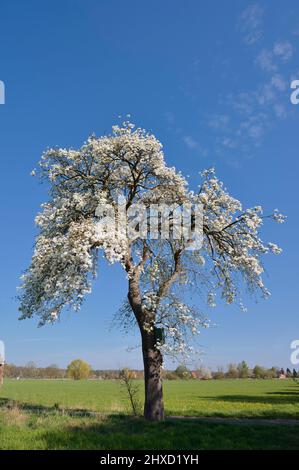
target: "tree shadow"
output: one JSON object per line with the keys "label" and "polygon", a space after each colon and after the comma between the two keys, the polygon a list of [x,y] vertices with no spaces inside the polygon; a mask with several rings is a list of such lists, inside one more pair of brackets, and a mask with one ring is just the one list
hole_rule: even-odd
{"label": "tree shadow", "polygon": [[[0,410],[2,409],[7,410],[15,408],[20,408],[21,410],[36,414],[58,414],[62,415],[78,417],[85,416],[105,416],[107,415],[92,410],[77,408],[68,408],[58,405],[48,406],[19,401],[1,397],[0,400]],[[115,416],[122,416],[124,413],[116,413]]]}
{"label": "tree shadow", "polygon": [[252,449],[273,448],[271,449],[298,448],[299,436],[299,427],[295,428],[293,426],[283,427],[284,433],[281,426],[268,427],[260,426],[250,426],[250,429],[228,424],[205,424],[193,422],[172,422],[168,421],[157,423],[151,423],[139,418],[117,417],[111,416],[99,423],[87,424],[61,427],[56,430],[48,430],[43,433],[42,438],[46,443],[47,449],[68,449],[111,450],[145,450],[149,449],[158,450],[171,449],[175,450],[210,449],[248,448]]}
{"label": "tree shadow", "polygon": [[267,392],[263,395],[247,395],[243,394],[235,395],[218,395],[213,397],[209,396],[200,396],[199,398],[203,399],[207,399],[216,401],[239,402],[245,402],[259,404],[281,405],[292,404],[299,404],[299,389],[290,388],[284,391],[277,391]]}
{"label": "tree shadow", "polygon": [[299,387],[298,390],[295,390],[291,389],[286,391],[274,392],[267,392],[267,395],[287,396],[293,396],[298,398],[299,400]]}

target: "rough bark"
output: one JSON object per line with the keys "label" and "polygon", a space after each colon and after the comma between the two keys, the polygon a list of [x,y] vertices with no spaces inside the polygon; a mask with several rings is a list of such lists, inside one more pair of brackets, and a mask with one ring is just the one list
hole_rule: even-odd
{"label": "rough bark", "polygon": [[154,332],[143,332],[142,337],[142,347],[144,367],[145,398],[144,409],[144,417],[149,420],[154,421],[160,421],[164,419],[164,405],[163,398],[162,375],[162,368],[163,360],[161,352],[155,347],[155,341],[156,343]]}

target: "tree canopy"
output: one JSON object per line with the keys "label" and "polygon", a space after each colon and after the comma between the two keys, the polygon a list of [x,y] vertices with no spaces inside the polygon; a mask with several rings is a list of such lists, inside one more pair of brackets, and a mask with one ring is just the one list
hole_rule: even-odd
{"label": "tree canopy", "polygon": [[77,359],[75,360],[74,360],[68,365],[67,370],[67,376],[75,380],[80,380],[87,379],[89,376],[91,368],[89,364],[83,360],[81,359]]}
{"label": "tree canopy", "polygon": [[[258,291],[265,297],[270,295],[263,281],[262,256],[270,253],[279,254],[282,250],[274,243],[264,243],[259,235],[264,218],[271,218],[280,224],[285,218],[276,210],[271,214],[264,217],[261,205],[244,210],[241,202],[230,195],[211,167],[200,174],[198,188],[191,189],[183,175],[174,168],[166,165],[161,144],[154,136],[126,121],[122,126],[114,126],[112,135],[100,137],[91,136],[80,149],[51,148],[43,154],[38,171],[33,171],[50,185],[50,196],[35,219],[39,230],[30,267],[23,276],[23,283],[20,298],[21,319],[38,315],[41,325],[58,320],[64,307],[79,309],[86,294],[91,293],[92,279],[97,276],[99,252],[111,263],[120,262],[129,282],[128,299],[122,310],[124,323],[130,320],[133,311],[139,327],[150,330],[157,326],[163,327],[166,335],[165,344],[159,346],[167,353],[176,353],[189,349],[188,337],[198,333],[200,328],[209,326],[209,322],[197,307],[187,301],[184,292],[190,293],[193,289],[206,299],[210,306],[215,306],[217,293],[228,303],[243,303],[239,293],[240,280],[244,281],[251,291]],[[167,239],[150,236],[146,227],[146,236],[140,236],[140,227],[144,221],[136,218],[133,236],[129,237],[127,231],[120,227],[119,198],[120,192],[125,210],[134,220],[134,204],[139,203],[147,207],[194,205],[202,207],[202,249],[190,249],[190,238],[173,236],[176,227],[172,226],[172,235]],[[99,207],[113,207],[117,218],[108,218],[103,225],[97,211]]]}

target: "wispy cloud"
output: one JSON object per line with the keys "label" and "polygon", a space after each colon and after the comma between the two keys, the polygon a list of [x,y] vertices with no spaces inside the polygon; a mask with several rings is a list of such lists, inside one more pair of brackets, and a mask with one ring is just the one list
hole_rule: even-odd
{"label": "wispy cloud", "polygon": [[282,61],[286,62],[290,60],[293,55],[294,51],[294,49],[292,45],[289,41],[278,41],[274,44],[273,51],[274,55],[281,59]]}
{"label": "wispy cloud", "polygon": [[190,149],[194,149],[198,148],[198,142],[191,136],[187,136],[189,135],[183,137],[184,144],[185,143]]}
{"label": "wispy cloud", "polygon": [[283,76],[279,74],[274,74],[271,79],[271,83],[276,89],[280,91],[284,91],[287,89],[288,85],[287,81],[285,80]]}
{"label": "wispy cloud", "polygon": [[211,116],[208,123],[210,127],[216,130],[225,130],[228,128],[230,120],[230,117],[226,114],[215,114]]}
{"label": "wispy cloud", "polygon": [[264,10],[259,4],[255,3],[250,5],[244,10],[242,12],[239,18],[238,24],[238,28],[242,34],[244,43],[248,45],[251,45],[257,42],[262,38],[263,34],[263,22]]}
{"label": "wispy cloud", "polygon": [[[275,41],[270,49],[262,47],[255,57],[254,61],[261,74],[255,86],[249,90],[244,89],[240,92],[234,92],[221,96],[219,100],[220,113],[209,116],[207,120],[209,128],[215,130],[215,139],[217,146],[216,152],[221,155],[228,149],[232,155],[235,149],[240,154],[244,153],[250,155],[254,147],[260,146],[267,132],[274,127],[277,121],[284,119],[291,113],[286,100],[286,95],[289,85],[290,74],[286,66],[291,60],[294,55],[294,46],[289,40],[281,39]],[[263,9],[257,4],[252,4],[244,10],[239,18],[238,25],[244,42],[248,47],[255,43],[260,44],[263,33]]]}
{"label": "wispy cloud", "polygon": [[287,81],[278,73],[273,75],[264,83],[257,85],[255,89],[238,93],[231,93],[222,97],[219,103],[222,111],[218,114],[214,114],[208,117],[207,121],[209,128],[215,132],[216,151],[218,155],[222,155],[227,150],[238,152],[238,156],[243,155],[250,156],[254,148],[259,147],[268,131],[274,126],[277,119],[281,120],[287,117],[288,111],[283,98],[287,88]]}
{"label": "wispy cloud", "polygon": [[262,49],[260,53],[258,55],[255,62],[261,69],[267,72],[273,72],[277,70],[277,66],[274,62],[274,56],[273,52],[266,49]]}
{"label": "wispy cloud", "polygon": [[[290,85],[291,73],[290,69],[291,61],[294,56],[295,48],[289,35],[285,38],[272,39],[272,43],[264,44],[263,38],[266,33],[264,26],[265,15],[263,7],[257,3],[253,3],[243,10],[237,19],[237,29],[242,38],[244,54],[250,54],[250,61],[255,65],[255,69],[252,73],[253,81],[242,89],[241,81],[242,71],[238,71],[237,75],[231,76],[238,92],[234,90],[230,93],[225,92],[225,86],[218,96],[217,111],[208,112],[201,116],[201,125],[207,132],[199,137],[194,133],[185,132],[182,128],[178,128],[171,112],[166,115],[166,119],[173,131],[180,136],[187,148],[194,152],[208,155],[206,144],[208,139],[209,153],[213,153],[224,158],[226,162],[235,166],[240,166],[240,159],[252,156],[256,148],[260,146],[271,129],[275,128],[280,121],[290,116],[293,111],[289,105],[288,89]],[[221,64],[234,62],[221,57]],[[248,76],[243,82],[248,84]],[[216,64],[220,68],[220,61]]]}
{"label": "wispy cloud", "polygon": [[252,148],[260,146],[265,135],[275,124],[275,119],[284,119],[287,115],[287,111],[284,101],[284,95],[287,89],[287,82],[281,74],[275,73],[268,78],[264,83],[259,83],[254,89],[237,93],[230,93],[222,97],[219,102],[221,109],[221,113],[211,115],[207,120],[209,128],[215,131],[216,135],[217,149],[217,153],[221,155],[224,150],[237,150],[241,153],[251,154]]}
{"label": "wispy cloud", "polygon": [[277,70],[281,64],[281,62],[284,63],[288,62],[292,57],[294,53],[294,47],[290,42],[285,40],[286,41],[279,41],[275,42],[271,50],[267,49],[262,49],[258,55],[255,62],[263,71],[269,72],[273,72]]}
{"label": "wispy cloud", "polygon": [[189,134],[184,134],[182,128],[177,125],[176,118],[175,114],[171,111],[166,111],[164,115],[165,115],[165,119],[168,124],[169,128],[170,129],[181,138],[182,141],[188,149],[194,151],[202,157],[207,157],[209,152],[207,148],[202,145],[197,138]]}
{"label": "wispy cloud", "polygon": [[183,141],[188,148],[192,150],[197,150],[199,154],[203,157],[207,157],[208,155],[208,150],[201,145],[195,138],[189,135],[184,135],[182,138]]}

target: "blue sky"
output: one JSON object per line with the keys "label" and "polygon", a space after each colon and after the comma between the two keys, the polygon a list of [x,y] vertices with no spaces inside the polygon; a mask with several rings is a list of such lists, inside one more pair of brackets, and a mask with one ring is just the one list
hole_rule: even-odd
{"label": "blue sky", "polygon": [[[198,172],[213,165],[229,190],[247,206],[262,204],[266,213],[277,207],[289,217],[286,225],[266,224],[263,233],[264,237],[281,245],[284,251],[280,256],[266,258],[266,282],[272,294],[268,301],[247,301],[248,313],[220,304],[216,310],[205,309],[218,326],[203,332],[198,342],[203,351],[204,364],[215,367],[244,359],[250,364],[279,365],[290,366],[290,342],[299,337],[298,292],[298,147],[299,107],[290,103],[290,81],[299,78],[299,6],[297,0],[253,2],[237,0],[187,1],[170,0],[158,1],[59,0],[43,1],[1,0],[0,31],[0,78],[6,85],[6,104],[0,106],[1,210],[0,253],[0,338],[5,342],[7,361],[23,364],[32,359],[39,365],[54,363],[64,366],[74,357],[83,357],[97,368],[142,367],[138,334],[126,337],[115,328],[110,330],[111,320],[126,293],[126,284],[119,267],[100,265],[98,281],[79,314],[66,312],[59,324],[38,329],[36,320],[19,321],[15,297],[20,275],[29,263],[36,232],[32,219],[47,196],[45,188],[28,175],[38,162],[41,152],[48,146],[79,146],[92,131],[99,135],[109,131],[120,115],[131,114],[133,122],[154,132],[163,143],[167,161],[189,175],[191,184],[199,184]],[[128,346],[136,347],[130,352],[125,352]]]}

